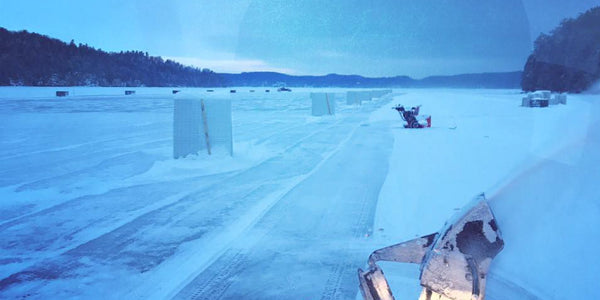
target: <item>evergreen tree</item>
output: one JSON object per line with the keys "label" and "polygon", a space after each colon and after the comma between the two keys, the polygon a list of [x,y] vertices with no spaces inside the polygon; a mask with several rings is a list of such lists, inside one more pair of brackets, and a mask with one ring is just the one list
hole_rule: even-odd
{"label": "evergreen tree", "polygon": [[522,79],[522,87],[524,91],[543,90],[549,90],[561,92],[581,92],[587,89],[600,78],[600,6],[589,10],[575,19],[564,19],[559,26],[552,31],[550,35],[542,34],[535,41],[533,54],[529,57],[525,66]]}

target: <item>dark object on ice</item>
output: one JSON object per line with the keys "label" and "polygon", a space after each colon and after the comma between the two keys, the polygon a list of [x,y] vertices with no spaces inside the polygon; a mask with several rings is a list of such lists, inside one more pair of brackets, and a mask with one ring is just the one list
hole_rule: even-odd
{"label": "dark object on ice", "polygon": [[530,99],[529,102],[528,107],[548,107],[549,105],[549,100],[547,99]]}
{"label": "dark object on ice", "polygon": [[269,93],[271,91],[268,89],[264,91],[267,93]]}
{"label": "dark object on ice", "polygon": [[248,91],[252,93],[256,91],[254,90],[250,90],[251,91]]}
{"label": "dark object on ice", "polygon": [[552,98],[552,93],[549,91],[538,91],[533,93],[529,93],[526,97],[522,98],[522,107],[548,107],[552,100],[554,104],[562,103],[566,104],[566,95],[555,95]]}
{"label": "dark object on ice", "polygon": [[176,94],[180,92],[180,90],[172,90],[172,94]]}
{"label": "dark object on ice", "polygon": [[504,242],[493,214],[483,194],[476,199],[475,205],[470,207],[467,212],[459,215],[454,221],[446,223],[443,229],[439,232],[377,250],[370,255],[368,261],[369,267],[368,271],[358,270],[360,289],[364,299],[373,300],[394,299],[391,291],[382,270],[375,262],[385,261],[421,264],[420,282],[423,288],[420,299],[448,299],[459,300],[484,299],[487,274],[492,260],[503,248]]}
{"label": "dark object on ice", "polygon": [[131,95],[135,94],[135,91],[133,90],[126,90],[125,93],[125,95]]}
{"label": "dark object on ice", "polygon": [[208,90],[206,91],[208,92],[214,92],[214,90],[210,89]]}
{"label": "dark object on ice", "polygon": [[524,68],[521,85],[524,91],[547,90],[558,92],[572,92],[577,93],[587,90],[600,78],[600,34],[600,7],[595,7],[573,19],[565,19],[550,35],[542,34],[536,39],[533,52],[529,57]]}
{"label": "dark object on ice", "polygon": [[230,90],[230,93],[236,93],[236,90]]}
{"label": "dark object on ice", "polygon": [[281,87],[276,91],[280,92],[284,92],[283,91],[287,92],[291,92],[291,89],[286,87]]}
{"label": "dark object on ice", "polygon": [[69,95],[69,92],[67,91],[56,91],[56,96],[59,97],[64,97]]}
{"label": "dark object on ice", "polygon": [[420,118],[416,118],[419,114],[420,106],[413,107],[409,110],[407,110],[400,104],[392,108],[398,111],[403,120],[408,123],[403,126],[406,128],[420,128],[431,127],[431,116],[420,116]]}

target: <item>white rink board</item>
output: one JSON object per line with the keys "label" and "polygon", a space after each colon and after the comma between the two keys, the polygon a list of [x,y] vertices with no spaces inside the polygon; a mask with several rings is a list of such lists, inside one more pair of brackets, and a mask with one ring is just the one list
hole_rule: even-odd
{"label": "white rink board", "polygon": [[362,92],[356,91],[348,91],[346,94],[346,101],[347,105],[354,105],[356,104],[361,105],[361,98],[360,93]]}
{"label": "white rink board", "polygon": [[[231,101],[227,99],[203,99],[199,96],[185,95],[175,97],[174,106],[173,141],[173,154],[174,158],[184,157],[190,154],[196,154],[202,151],[208,154],[212,154],[216,151],[225,151],[231,155],[233,154],[232,141]],[[204,113],[202,108],[204,104]]]}
{"label": "white rink board", "polygon": [[310,95],[312,103],[312,116],[332,115],[336,114],[335,113],[335,93],[311,93]]}

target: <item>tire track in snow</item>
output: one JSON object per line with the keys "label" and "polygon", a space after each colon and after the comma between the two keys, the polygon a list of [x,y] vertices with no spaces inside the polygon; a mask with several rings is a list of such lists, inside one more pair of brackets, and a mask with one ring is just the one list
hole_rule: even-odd
{"label": "tire track in snow", "polygon": [[[161,185],[163,189],[158,192],[146,192],[151,185],[146,184],[116,189],[101,195],[89,196],[84,196],[20,218],[0,224],[0,235],[4,243],[0,246],[5,258],[13,257],[20,261],[21,270],[13,274],[36,274],[35,266],[47,264],[55,257],[65,254],[107,232],[112,231],[134,220],[140,215],[162,208],[182,198],[181,190],[187,191],[184,195],[193,194],[195,190],[190,191],[189,187],[197,180],[205,184],[196,187],[201,190],[215,181],[224,180],[225,174],[218,176],[202,176]],[[140,195],[140,199],[133,199],[128,203],[122,202],[133,194]],[[1,278],[8,276],[3,269],[11,266],[1,266],[0,270]],[[0,291],[6,283],[3,279],[0,284]]]}
{"label": "tire track in snow", "polygon": [[[204,253],[201,255],[180,255],[178,260],[171,261],[171,266],[164,267],[163,275],[150,277],[150,282],[133,291],[129,292],[126,298],[142,298],[153,297],[164,298],[177,292],[206,267],[210,263],[217,258],[216,253],[224,251],[234,238],[238,236],[242,233],[244,228],[248,228],[260,219],[263,214],[268,211],[268,207],[278,203],[282,196],[278,196],[272,200],[261,201],[266,203],[266,208],[253,208],[258,212],[251,212],[242,217],[242,221],[237,222],[231,225],[224,230],[228,234],[220,234],[226,237],[219,237],[209,240],[209,250],[206,250],[206,244],[201,243],[197,243],[192,246],[197,248]],[[326,142],[336,144],[335,150],[331,151],[309,174],[302,176],[305,178],[316,170],[323,164],[345,144],[353,135],[354,130],[359,126],[359,121],[363,119],[364,115],[362,114],[358,116],[352,115],[346,117],[345,123],[350,124],[353,130],[343,132],[345,137],[343,142],[336,142],[335,140],[325,139]],[[174,273],[179,274],[181,278],[186,278],[182,282],[168,283],[161,281],[151,280],[157,278],[164,278]],[[381,102],[379,106],[375,105],[364,109],[369,112],[388,102]],[[325,149],[322,144],[317,143],[317,149]],[[250,178],[244,180],[251,180],[257,176],[255,171]],[[172,290],[171,285],[181,286]],[[296,144],[301,145],[304,141],[301,140]],[[281,167],[289,168],[289,163]],[[286,189],[294,188],[295,184]],[[190,261],[195,266],[189,266]],[[329,131],[331,126],[324,130]],[[177,279],[173,279],[169,281],[177,281]],[[192,274],[190,277],[185,274]],[[215,245],[219,245],[215,250]],[[281,153],[287,153],[286,150]],[[268,182],[269,175],[266,178]]]}
{"label": "tire track in snow", "polygon": [[[29,213],[26,215],[21,216],[2,221],[0,224],[0,232],[8,226],[12,226],[24,220],[29,217],[36,217],[47,212],[51,212],[53,208],[64,205],[71,205],[68,203],[73,203],[81,200],[81,198],[86,198],[89,196],[81,196],[74,199],[58,203],[52,206],[45,208],[41,210]],[[291,145],[286,146],[279,154],[289,152],[293,149],[298,147],[307,140],[320,133],[329,130],[335,126],[339,125],[340,120],[329,126],[316,131],[309,131],[310,133],[298,139]],[[252,167],[248,170],[244,170],[235,172],[226,179],[224,180],[228,180],[232,177],[240,173],[250,171],[255,168],[259,168],[265,164],[274,157],[270,157],[261,161]],[[119,187],[114,190],[126,189],[128,187]],[[287,128],[283,130],[282,129],[281,133],[286,132],[290,128]],[[111,190],[106,192],[108,193],[114,191]],[[197,178],[201,178],[205,176],[201,176]]]}
{"label": "tire track in snow", "polygon": [[[0,172],[0,176],[4,175],[0,181],[0,186],[6,186],[14,184],[24,185],[33,182],[80,171],[86,168],[90,168],[99,163],[103,160],[119,154],[138,151],[167,144],[170,139],[160,139],[156,140],[146,141],[135,143],[130,143],[110,148],[106,147],[83,152],[79,152],[71,155],[63,153],[57,159],[46,159],[42,160],[36,159],[32,160],[22,159],[17,161],[13,161],[14,166],[7,166]],[[23,169],[37,170],[35,173],[23,173],[19,171]],[[15,174],[15,176],[9,176],[9,174]]]}
{"label": "tire track in snow", "polygon": [[[221,181],[220,180],[221,185],[231,182],[233,178],[238,177],[240,178],[235,182],[241,182],[245,185],[251,187],[251,182],[260,181],[267,178],[269,176],[256,176],[256,169],[264,168],[270,172],[262,172],[264,173],[272,173],[272,167],[266,166],[270,163],[279,158],[289,156],[293,156],[293,149],[299,149],[304,148],[303,142],[320,134],[329,134],[328,131],[332,128],[339,125],[338,122],[328,127],[313,131],[290,146],[278,156],[266,160],[253,167],[248,170],[241,171],[234,174]],[[16,278],[20,278],[24,280],[35,280],[35,274],[43,274],[43,271],[36,271],[36,269],[44,270],[44,266],[34,266],[23,271],[9,276],[11,279],[7,278],[3,280],[4,284],[0,284],[4,288],[0,288],[0,290],[7,287],[15,283],[19,283],[19,280],[15,281]],[[144,218],[144,216],[150,216],[157,213],[157,212],[165,210],[166,206],[162,206],[152,211],[145,213],[137,218],[136,220],[120,225],[119,229],[122,231],[127,228],[130,235],[135,234],[139,231],[139,220]],[[88,242],[85,242],[78,245],[69,246],[62,256],[73,254],[75,249],[80,248]],[[115,241],[115,239],[110,237],[111,233],[116,233],[117,229],[112,229],[107,233],[103,232],[100,237],[96,239],[96,242],[103,238]],[[58,207],[45,210],[26,219],[37,218],[41,214],[54,213]],[[0,228],[0,233],[7,228],[17,225],[20,225],[24,222],[11,222],[8,224],[4,224],[4,228]],[[226,187],[222,188],[213,185],[205,190],[213,190],[230,191],[231,189]],[[69,206],[73,203],[66,203],[60,206],[62,208],[66,211],[71,210]],[[167,205],[172,206],[187,200],[185,199],[180,199],[173,203]],[[49,263],[46,259],[39,264],[45,265],[46,264],[53,265],[51,258]],[[327,141],[331,139],[331,136],[327,135],[321,139]],[[63,273],[67,273],[71,270],[61,268]],[[289,173],[291,170],[282,170],[282,174]],[[174,218],[177,217],[177,213],[168,217]],[[135,240],[132,238],[128,238],[130,241]],[[239,196],[241,200],[245,196]],[[116,255],[111,258],[117,257],[119,255]],[[43,275],[40,279],[44,280]],[[81,229],[77,229],[77,231],[81,231]],[[60,258],[55,259],[60,261]],[[141,222],[145,223],[149,222]]]}
{"label": "tire track in snow", "polygon": [[[193,257],[186,257],[174,262],[175,266],[165,267],[169,271],[164,272],[162,276],[155,275],[151,278],[162,278],[176,272],[178,274],[196,274],[202,271],[202,267],[192,267],[184,268],[177,266],[183,263],[188,263],[193,260],[196,266],[207,266],[220,253],[226,250],[226,246],[230,244],[234,238],[238,236],[247,228],[258,221],[260,217],[282,198],[283,195],[295,187],[300,180],[293,178],[297,177],[304,178],[308,177],[303,172],[295,174],[292,178],[295,183],[288,185],[282,192],[281,189],[271,196],[263,196],[259,204],[254,207],[223,230],[227,234],[207,239],[206,243],[197,243],[195,246],[210,254],[203,254],[201,258]],[[307,173],[310,174],[321,165],[340,148],[340,144],[342,144],[352,136],[352,131],[347,133],[348,126],[341,126],[337,128],[337,132],[330,133],[335,126],[330,126],[317,132],[310,136],[312,142],[317,144],[318,149],[324,149],[321,143],[326,142],[334,146],[335,149],[329,152],[325,157],[320,159],[316,166]],[[189,278],[182,281],[184,282],[175,282],[174,286],[180,286],[180,288],[170,287],[163,281],[145,285],[130,293],[125,298],[144,298],[153,297],[164,298],[176,292],[191,279],[197,275],[188,276],[184,275],[180,276]],[[273,167],[266,167],[265,169],[270,172],[256,171],[248,172],[249,177],[245,178],[242,176],[235,181],[247,182],[258,179],[260,181],[271,181]],[[294,147],[305,148],[315,147],[312,144],[304,145],[305,140],[300,140],[289,149],[281,152],[292,157],[298,157],[290,152]],[[278,164],[277,168],[284,171],[279,176],[287,174],[292,171],[295,166],[288,161],[284,159],[285,164]],[[332,139],[330,135],[344,137],[344,142],[338,143],[336,139]],[[211,283],[215,287],[219,286],[223,283],[219,281]],[[162,285],[161,290],[157,291],[152,290],[158,285]],[[324,133],[325,135],[316,139],[318,132]],[[350,119],[349,124],[355,124],[356,119]],[[304,149],[314,153],[315,149]],[[226,275],[215,277],[216,278],[221,278]],[[305,154],[300,156],[306,158]],[[317,142],[320,138],[321,142]],[[217,247],[214,245],[222,245]]]}
{"label": "tire track in snow", "polygon": [[[8,219],[0,221],[0,226],[19,219],[33,215],[69,201],[76,200],[82,196],[78,196],[71,199],[66,199],[63,201],[56,202],[49,206],[45,206],[29,211],[22,211],[21,216],[13,216]],[[19,190],[27,189],[29,186],[33,186],[37,183],[40,183],[52,181],[56,178],[68,177],[69,175],[76,174],[83,172],[86,170],[91,170],[94,166],[89,167],[84,167],[84,169],[80,169],[63,175],[52,174],[54,175],[48,179],[41,179],[29,183],[21,184],[15,189]],[[332,127],[337,125],[341,121],[337,121],[326,128],[313,132],[298,139],[291,145],[287,145],[280,153],[288,151],[299,145],[306,140],[319,133]],[[293,130],[297,130],[296,135],[297,134],[301,134],[306,132],[305,126],[302,125],[298,126],[289,126],[281,130],[277,131],[279,135],[292,132]],[[99,165],[111,159],[118,157],[117,155],[99,162],[98,165]],[[256,167],[270,158],[267,158],[258,163]],[[273,137],[277,134],[272,134],[271,137]],[[121,187],[116,187],[113,189],[117,189]],[[136,146],[143,146],[144,144]],[[298,130],[304,128],[304,130]]]}
{"label": "tire track in snow", "polygon": [[[384,125],[370,128],[361,127],[346,146],[324,162],[316,172],[297,185],[271,208],[259,222],[245,234],[244,238],[197,276],[176,295],[177,299],[201,298],[222,299],[288,299],[292,298],[313,299],[345,299],[354,297],[356,290],[355,268],[363,264],[364,258],[353,251],[351,244],[360,239],[372,224],[378,193],[387,172],[387,163],[392,144]],[[324,182],[332,182],[331,191],[318,191],[318,186]],[[300,280],[288,279],[291,273],[304,275]],[[340,174],[341,166],[348,163],[353,165]],[[231,256],[245,258],[241,264],[238,259],[229,262]],[[327,278],[311,282],[310,277]],[[314,253],[310,251],[311,246],[320,249]],[[309,254],[303,253],[300,249],[308,249]],[[290,282],[294,282],[296,286],[290,288]],[[377,168],[372,173],[368,171],[372,168]],[[237,250],[235,256],[229,253]]]}
{"label": "tire track in snow", "polygon": [[[145,131],[144,133],[128,135],[122,135],[117,138],[112,138],[97,140],[93,140],[93,141],[54,147],[41,150],[35,150],[24,152],[22,150],[17,153],[7,154],[5,153],[1,156],[0,161],[1,162],[5,160],[12,160],[29,156],[33,155],[37,155],[50,153],[63,152],[66,150],[80,150],[80,148],[88,147],[95,148],[104,144],[107,144],[115,142],[121,145],[124,139],[128,140],[133,139],[153,137],[156,136],[156,132],[149,132]],[[154,131],[157,131],[157,129],[150,129]]]}
{"label": "tire track in snow", "polygon": [[194,300],[209,300],[221,298],[232,283],[229,278],[233,277],[244,261],[245,257],[243,253],[230,250],[223,254],[224,259],[229,263],[219,270],[219,272],[213,272],[208,275],[209,279],[201,284],[198,284],[201,282],[194,282],[197,284],[188,290],[192,292],[181,298],[184,298]]}

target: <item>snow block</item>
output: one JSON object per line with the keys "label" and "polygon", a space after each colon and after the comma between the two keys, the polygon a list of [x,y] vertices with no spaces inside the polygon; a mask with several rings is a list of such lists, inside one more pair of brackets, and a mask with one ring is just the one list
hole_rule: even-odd
{"label": "snow block", "polygon": [[371,97],[374,98],[381,98],[388,94],[389,94],[393,91],[389,89],[386,90],[375,90],[371,91]]}
{"label": "snow block", "polygon": [[547,99],[535,98],[531,99],[527,99],[525,102],[523,106],[528,107],[548,107],[549,103],[549,100]]}
{"label": "snow block", "polygon": [[565,94],[560,94],[558,95],[557,95],[559,99],[559,104],[563,104],[566,105],[567,103],[567,95]]}
{"label": "snow block", "polygon": [[362,101],[370,101],[374,98],[380,98],[392,92],[393,91],[389,89],[387,90],[380,90],[358,91],[348,91],[347,94],[347,104],[350,105],[358,104],[360,105]]}
{"label": "snow block", "polygon": [[190,154],[196,154],[201,151],[205,151],[209,155],[218,151],[223,151],[233,155],[231,109],[231,101],[227,99],[204,99],[200,96],[188,95],[176,96],[174,101],[173,152],[174,158],[184,157]]}
{"label": "snow block", "polygon": [[335,93],[311,93],[310,95],[312,102],[312,115],[314,116],[331,115],[335,115]]}
{"label": "snow block", "polygon": [[529,99],[544,99],[549,100],[551,97],[551,91],[546,90],[542,90],[540,91],[536,91],[532,93],[529,93],[528,96]]}
{"label": "snow block", "polygon": [[553,105],[562,104],[566,104],[566,94],[553,94],[551,98],[550,99],[549,104]]}
{"label": "snow block", "polygon": [[551,91],[547,90],[540,90],[542,91],[537,91],[538,94],[541,94],[541,97],[544,99],[550,99],[551,97],[551,93],[552,95]]}
{"label": "snow block", "polygon": [[371,93],[371,97],[372,99],[376,98],[380,98],[382,95],[380,90],[372,90]]}
{"label": "snow block", "polygon": [[370,101],[376,98],[379,98],[379,94],[378,91],[374,90],[370,90],[372,91],[369,91],[369,101]]}
{"label": "snow block", "polygon": [[551,91],[544,90],[542,91],[538,91],[531,93],[527,94],[527,97],[522,98],[522,106],[527,107],[545,107],[549,105],[566,104],[566,94],[552,94]]}
{"label": "snow block", "polygon": [[361,98],[360,93],[362,92],[356,91],[348,91],[346,95],[346,101],[347,105],[361,105]]}
{"label": "snow block", "polygon": [[372,91],[362,91],[358,93],[361,100],[362,101],[371,101],[373,96]]}

